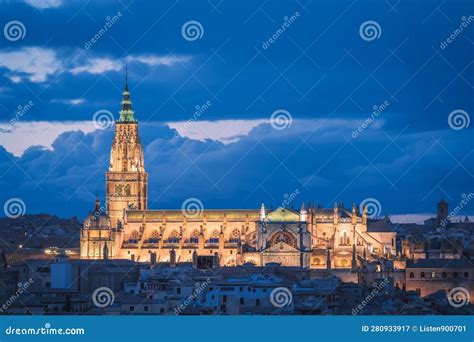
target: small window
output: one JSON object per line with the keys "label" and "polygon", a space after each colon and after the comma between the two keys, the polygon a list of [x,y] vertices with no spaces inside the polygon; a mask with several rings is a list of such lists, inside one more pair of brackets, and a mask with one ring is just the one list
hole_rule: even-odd
{"label": "small window", "polygon": [[415,273],[411,272],[410,271],[409,278],[414,278],[414,274]]}
{"label": "small window", "polygon": [[458,277],[458,273],[457,272],[453,272],[453,277],[456,278]]}
{"label": "small window", "polygon": [[447,277],[447,273],[446,272],[442,272],[442,278],[446,278]]}
{"label": "small window", "polygon": [[425,272],[421,272],[420,275],[421,278],[425,278]]}
{"label": "small window", "polygon": [[240,305],[244,305],[244,299],[242,296],[240,299]]}
{"label": "small window", "polygon": [[465,278],[469,278],[469,273],[468,272],[464,272],[464,276]]}
{"label": "small window", "polygon": [[256,299],[256,306],[260,306],[260,299]]}

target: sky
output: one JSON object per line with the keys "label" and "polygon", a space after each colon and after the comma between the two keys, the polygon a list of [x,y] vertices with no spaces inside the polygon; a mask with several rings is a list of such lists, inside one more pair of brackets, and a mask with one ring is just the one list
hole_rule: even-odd
{"label": "sky", "polygon": [[149,208],[180,208],[185,199],[198,198],[205,208],[259,208],[262,203],[275,208],[283,204],[298,208],[307,201],[329,207],[342,201],[347,207],[367,201],[377,205],[377,214],[418,218],[430,216],[442,196],[463,215],[474,214],[474,203],[461,204],[474,191],[473,122],[473,88],[474,14],[472,1],[380,1],[319,0],[277,1],[99,1],[30,0],[26,1],[0,1],[0,111],[0,205],[18,199],[25,214],[46,213],[83,218],[92,207],[96,195],[105,200],[105,179],[113,133],[113,117],[118,118],[127,65],[132,102],[144,146],[146,170],[149,174]]}

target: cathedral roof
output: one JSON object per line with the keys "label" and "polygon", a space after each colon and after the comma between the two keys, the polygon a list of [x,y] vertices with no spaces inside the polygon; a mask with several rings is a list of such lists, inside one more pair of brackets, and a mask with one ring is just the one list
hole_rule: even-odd
{"label": "cathedral roof", "polygon": [[84,229],[110,229],[110,221],[109,217],[106,213],[104,208],[100,205],[100,201],[97,197],[95,204],[94,210],[87,216],[84,222]]}
{"label": "cathedral roof", "polygon": [[225,216],[228,221],[236,220],[239,221],[243,221],[248,217],[248,221],[256,221],[259,217],[259,210],[253,209],[207,209],[188,215],[180,209],[173,210],[135,210],[127,211],[127,221],[142,221],[145,214],[145,220],[163,220],[165,217],[167,221],[182,221],[184,215],[188,221],[198,220],[201,221],[205,218],[210,221],[215,220],[223,220],[225,214]]}
{"label": "cathedral roof", "polygon": [[390,222],[387,218],[382,218],[384,219],[376,220],[369,220],[367,226],[367,231],[370,232],[392,232],[394,231]]}
{"label": "cathedral roof", "polygon": [[298,222],[300,219],[299,213],[289,209],[281,207],[271,212],[267,215],[267,219],[272,222]]}

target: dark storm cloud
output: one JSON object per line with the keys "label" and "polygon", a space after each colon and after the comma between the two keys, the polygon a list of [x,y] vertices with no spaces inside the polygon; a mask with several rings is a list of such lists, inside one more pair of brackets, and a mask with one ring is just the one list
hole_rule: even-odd
{"label": "dark storm cloud", "polygon": [[[472,139],[469,132],[447,130],[422,133],[403,133],[399,136],[390,131],[383,133],[378,129],[368,128],[355,139],[350,135],[360,122],[348,120],[318,121],[293,121],[292,127],[282,131],[275,130],[268,123],[258,126],[238,142],[226,145],[210,140],[203,142],[175,136],[174,131],[156,122],[142,125],[141,133],[145,151],[145,162],[149,177],[150,208],[179,208],[183,200],[190,197],[199,197],[207,208],[240,207],[258,208],[261,202],[277,207],[286,196],[298,190],[300,194],[294,204],[298,208],[302,201],[315,201],[329,207],[335,201],[342,201],[349,205],[369,197],[376,197],[382,204],[383,210],[389,213],[432,212],[435,203],[442,194],[454,203],[462,194],[471,192],[473,163],[472,151]],[[22,198],[26,203],[28,212],[53,212],[83,216],[89,209],[96,193],[104,198],[105,172],[108,166],[112,131],[92,132],[86,135],[81,132],[66,132],[54,142],[52,151],[33,146],[18,159],[2,149],[0,156],[2,202],[12,197]]]}

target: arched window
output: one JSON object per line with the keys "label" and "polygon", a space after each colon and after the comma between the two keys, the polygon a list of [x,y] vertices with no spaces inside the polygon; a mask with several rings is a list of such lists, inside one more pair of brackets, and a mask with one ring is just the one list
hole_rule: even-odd
{"label": "arched window", "polygon": [[425,278],[425,272],[421,272],[420,275],[421,278]]}
{"label": "arched window", "polygon": [[345,230],[340,238],[340,244],[343,245],[350,245],[350,241],[348,235],[346,231]]}
{"label": "arched window", "polygon": [[137,244],[139,240],[140,237],[138,231],[134,230],[136,231],[133,231],[130,235],[128,243],[133,244]]}
{"label": "arched window", "polygon": [[410,272],[409,277],[410,278],[414,278],[414,272]]}
{"label": "arched window", "polygon": [[199,232],[196,228],[191,234],[190,241],[192,243],[198,243],[199,239],[198,236],[199,238]]}
{"label": "arched window", "polygon": [[230,238],[230,242],[231,242],[235,243],[240,242],[240,230],[238,229],[234,229],[232,232],[232,234]]}
{"label": "arched window", "polygon": [[177,230],[173,230],[170,234],[168,238],[168,243],[179,243],[179,234]]}
{"label": "arched window", "polygon": [[297,241],[296,237],[292,234],[286,231],[275,233],[269,242],[269,245],[272,246],[280,242],[283,242],[294,248],[297,248]]}
{"label": "arched window", "polygon": [[158,231],[156,230],[154,231],[153,231],[149,238],[148,242],[151,243],[158,243],[160,238],[160,235]]}
{"label": "arched window", "polygon": [[219,241],[219,234],[220,234],[218,230],[217,229],[213,231],[211,236],[209,240],[210,243],[218,243]]}

